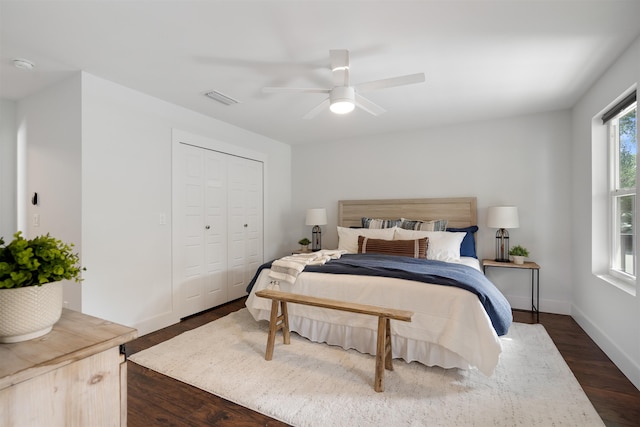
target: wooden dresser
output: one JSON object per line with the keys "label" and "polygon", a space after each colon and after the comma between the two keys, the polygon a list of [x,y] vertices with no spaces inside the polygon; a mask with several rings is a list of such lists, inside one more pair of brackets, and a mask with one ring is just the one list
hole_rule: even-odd
{"label": "wooden dresser", "polygon": [[61,318],[50,333],[39,338],[19,343],[0,344],[0,426],[125,426],[127,413],[127,376],[125,356],[119,352],[121,345],[136,338],[137,330],[73,311],[64,309]]}

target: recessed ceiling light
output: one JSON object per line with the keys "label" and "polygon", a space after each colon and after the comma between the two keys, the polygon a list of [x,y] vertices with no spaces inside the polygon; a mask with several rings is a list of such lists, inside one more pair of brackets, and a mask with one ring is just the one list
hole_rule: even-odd
{"label": "recessed ceiling light", "polygon": [[13,60],[13,63],[15,67],[21,69],[29,71],[31,71],[35,68],[35,64],[32,62],[28,60],[20,58],[18,58]]}

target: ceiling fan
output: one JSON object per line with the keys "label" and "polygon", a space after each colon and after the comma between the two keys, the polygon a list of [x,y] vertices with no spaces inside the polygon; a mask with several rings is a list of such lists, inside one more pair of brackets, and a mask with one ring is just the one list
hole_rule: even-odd
{"label": "ceiling fan", "polygon": [[320,104],[303,116],[306,119],[313,118],[328,106],[331,111],[337,114],[345,114],[353,111],[356,106],[375,116],[384,113],[385,109],[361,95],[363,93],[398,86],[425,82],[425,73],[419,73],[367,82],[354,85],[350,85],[349,77],[350,73],[349,51],[344,49],[330,51],[330,55],[333,85],[331,89],[319,88],[271,87],[262,88],[264,93],[326,93],[330,95]]}

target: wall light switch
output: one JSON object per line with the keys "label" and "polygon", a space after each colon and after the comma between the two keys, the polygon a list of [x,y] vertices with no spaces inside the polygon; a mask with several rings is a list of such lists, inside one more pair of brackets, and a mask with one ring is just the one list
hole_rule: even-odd
{"label": "wall light switch", "polygon": [[167,222],[166,215],[165,213],[161,213],[159,219],[159,224],[162,225],[166,225]]}
{"label": "wall light switch", "polygon": [[36,213],[36,214],[33,215],[33,226],[35,227],[39,227],[40,225],[40,215]]}

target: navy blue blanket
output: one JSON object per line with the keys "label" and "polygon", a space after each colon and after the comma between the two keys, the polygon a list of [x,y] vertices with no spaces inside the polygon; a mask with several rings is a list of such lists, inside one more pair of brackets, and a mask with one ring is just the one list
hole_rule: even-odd
{"label": "navy blue blanket", "polygon": [[[498,289],[479,271],[469,266],[433,260],[417,259],[406,257],[369,254],[345,254],[339,259],[330,261],[323,265],[310,265],[305,268],[304,272],[310,272],[388,277],[404,279],[427,283],[458,287],[476,294],[490,318],[496,333],[501,336],[507,333],[512,321],[512,314],[510,304]],[[246,291],[250,292],[261,270],[265,268],[270,268],[271,262],[261,265]]]}

